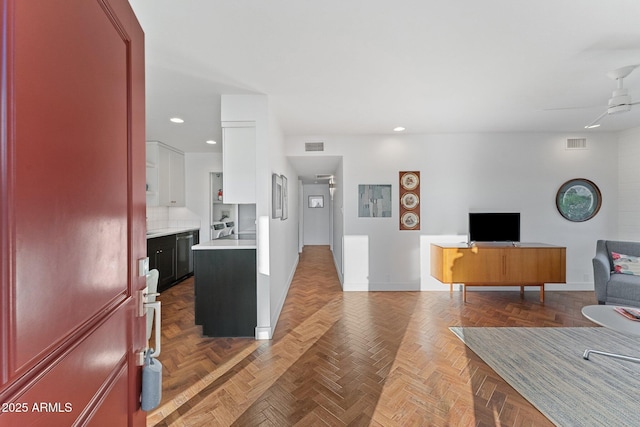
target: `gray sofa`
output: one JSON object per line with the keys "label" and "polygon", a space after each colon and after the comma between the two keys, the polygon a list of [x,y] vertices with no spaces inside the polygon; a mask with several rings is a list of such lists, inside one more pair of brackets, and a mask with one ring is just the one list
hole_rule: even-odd
{"label": "gray sofa", "polygon": [[611,253],[615,252],[627,255],[640,257],[640,242],[635,242],[604,240],[598,240],[596,247],[596,254],[593,260],[595,293],[599,304],[607,304],[622,305],[640,307],[640,276],[634,275],[613,273],[614,269],[613,259]]}

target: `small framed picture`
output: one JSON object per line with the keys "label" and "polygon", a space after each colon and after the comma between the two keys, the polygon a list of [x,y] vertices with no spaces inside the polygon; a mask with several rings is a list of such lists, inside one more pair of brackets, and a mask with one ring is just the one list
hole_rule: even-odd
{"label": "small framed picture", "polygon": [[308,199],[308,207],[311,208],[323,208],[324,206],[324,198],[321,194],[316,196],[309,196]]}
{"label": "small framed picture", "polygon": [[272,218],[275,219],[282,218],[282,177],[277,174],[272,174]]}
{"label": "small framed picture", "polygon": [[283,175],[281,175],[282,183],[282,207],[281,220],[285,220],[288,219],[288,182],[287,178]]}

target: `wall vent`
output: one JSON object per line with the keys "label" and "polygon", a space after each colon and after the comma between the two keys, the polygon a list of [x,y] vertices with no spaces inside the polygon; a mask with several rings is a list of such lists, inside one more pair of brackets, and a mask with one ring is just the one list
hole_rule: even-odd
{"label": "wall vent", "polygon": [[586,138],[568,138],[566,141],[566,147],[564,147],[568,150],[583,150],[588,148],[587,146],[587,142]]}
{"label": "wall vent", "polygon": [[307,152],[311,152],[316,151],[314,152],[320,151],[324,151],[324,143],[322,142],[308,142],[306,143],[305,144],[305,151]]}

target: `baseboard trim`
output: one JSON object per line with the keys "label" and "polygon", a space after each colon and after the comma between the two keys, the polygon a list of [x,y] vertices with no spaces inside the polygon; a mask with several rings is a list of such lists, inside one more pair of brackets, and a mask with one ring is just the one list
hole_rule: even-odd
{"label": "baseboard trim", "polygon": [[255,330],[255,339],[258,340],[268,340],[272,339],[273,333],[273,332],[272,328],[268,327],[256,327]]}
{"label": "baseboard trim", "polygon": [[[449,286],[444,283],[440,289],[420,289],[420,282],[392,283],[382,283],[378,282],[366,283],[360,283],[348,282],[343,284],[343,291],[348,292],[388,291],[411,291],[436,292],[449,291]],[[594,291],[593,283],[587,283],[575,282],[564,284],[545,284],[545,291]],[[520,292],[519,286],[514,285],[512,286],[468,286],[467,292],[480,291],[509,291]],[[525,291],[529,291],[540,290],[539,286],[525,286]],[[462,286],[454,283],[453,290],[457,292],[462,290]]]}
{"label": "baseboard trim", "polygon": [[288,278],[286,288],[281,296],[276,309],[272,314],[271,319],[271,327],[256,327],[255,332],[256,340],[268,340],[272,339],[275,330],[277,326],[278,321],[294,276],[299,262],[299,255],[296,257]]}
{"label": "baseboard trim", "polygon": [[339,279],[340,284],[344,291],[344,278],[340,270],[340,269],[339,265],[335,256],[335,252],[332,250],[331,249],[332,255],[332,257],[334,264],[335,269]]}

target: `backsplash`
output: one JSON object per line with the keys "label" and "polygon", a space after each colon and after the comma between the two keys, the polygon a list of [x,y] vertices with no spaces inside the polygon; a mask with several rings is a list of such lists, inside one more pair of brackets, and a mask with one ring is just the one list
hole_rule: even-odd
{"label": "backsplash", "polygon": [[153,207],[147,206],[146,216],[147,218],[147,231],[169,228],[200,228],[201,224],[200,217],[185,207]]}

